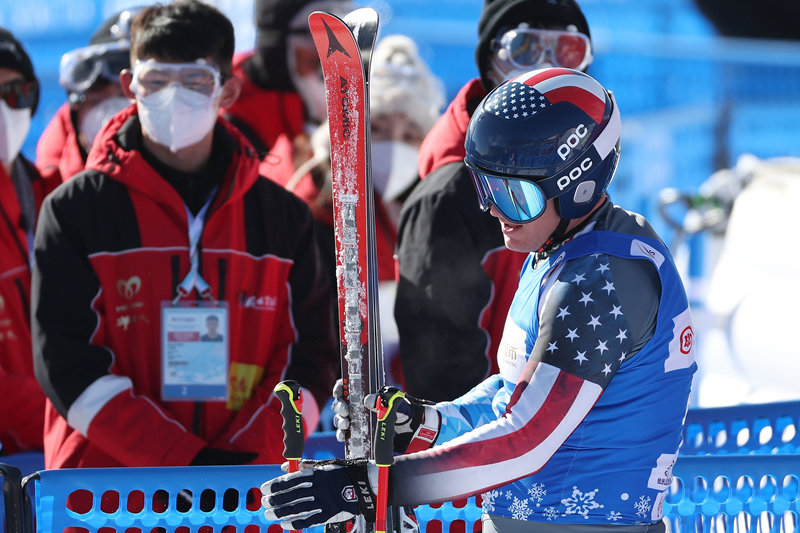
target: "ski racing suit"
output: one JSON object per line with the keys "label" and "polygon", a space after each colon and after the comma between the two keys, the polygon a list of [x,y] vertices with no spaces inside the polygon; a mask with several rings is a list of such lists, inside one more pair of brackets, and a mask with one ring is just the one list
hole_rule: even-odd
{"label": "ski racing suit", "polygon": [[672,479],[671,469],[677,457],[694,371],[692,323],[685,291],[668,250],[643,218],[605,202],[582,232],[547,255],[528,255],[508,317],[498,357],[501,370],[458,400],[436,404],[443,421],[436,447],[396,458],[391,475],[393,504],[408,505],[446,501],[481,493],[485,521],[491,519],[498,530],[517,531],[501,523],[606,526],[662,524],[662,503]]}
{"label": "ski racing suit", "polygon": [[[189,203],[145,154],[135,105],[112,118],[93,146],[85,171],[64,183],[44,202],[37,233],[32,303],[36,374],[49,399],[45,423],[45,460],[47,468],[188,465],[203,447],[258,454],[257,463],[282,462],[282,417],[273,389],[281,379],[296,379],[321,405],[328,399],[338,368],[329,288],[322,272],[310,212],[301,201],[257,172],[259,158],[240,132],[221,119],[216,123],[211,160],[219,171],[211,173],[217,188],[199,235],[197,258],[199,271],[217,301],[228,303],[227,400],[187,401],[162,397],[161,307],[175,297],[177,286],[190,270]],[[197,185],[194,174],[186,182],[189,187]],[[188,298],[200,300],[195,289]]]}

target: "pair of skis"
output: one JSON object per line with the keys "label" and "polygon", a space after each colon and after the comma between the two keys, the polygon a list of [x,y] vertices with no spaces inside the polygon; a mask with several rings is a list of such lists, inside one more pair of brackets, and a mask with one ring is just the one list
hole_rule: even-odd
{"label": "pair of skis", "polygon": [[[378,30],[378,13],[372,8],[360,8],[341,19],[326,12],[314,12],[309,17],[309,26],[320,58],[325,85],[330,133],[340,346],[344,398],[349,404],[351,424],[345,442],[346,459],[363,458],[374,459],[379,469],[375,532],[384,533],[387,529],[388,470],[393,457],[394,412],[400,392],[378,396],[377,407],[378,415],[374,424],[363,402],[367,394],[377,392],[384,384],[383,356],[378,309],[378,286],[374,194],[370,162],[369,77],[371,57]],[[285,389],[280,397],[284,402],[284,420],[294,420],[284,424],[284,433],[291,433],[292,451],[286,445],[287,459],[296,459],[302,455],[302,447],[297,451],[297,421],[292,418],[299,412],[292,398],[292,389]],[[340,524],[327,530],[367,533],[370,529],[360,515],[352,525]],[[390,530],[400,530],[398,512],[389,512]],[[375,435],[374,443],[369,435]]]}

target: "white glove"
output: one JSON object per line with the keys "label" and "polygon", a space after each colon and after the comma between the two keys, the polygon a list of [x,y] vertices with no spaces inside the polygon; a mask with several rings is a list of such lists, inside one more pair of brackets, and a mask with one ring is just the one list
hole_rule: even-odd
{"label": "white glove", "polygon": [[[396,414],[394,446],[394,451],[398,453],[410,453],[430,448],[434,444],[439,433],[441,422],[441,416],[435,408],[433,403],[406,395],[398,407]],[[346,433],[350,426],[349,406],[343,397],[343,383],[340,379],[334,384],[332,408],[334,412],[334,425],[336,429],[336,437],[339,442],[345,442]],[[369,394],[364,399],[364,406],[375,413],[377,394]]]}

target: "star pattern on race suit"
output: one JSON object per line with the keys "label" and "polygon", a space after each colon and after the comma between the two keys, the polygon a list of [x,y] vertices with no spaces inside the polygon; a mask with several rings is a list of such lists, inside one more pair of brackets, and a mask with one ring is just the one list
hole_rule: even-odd
{"label": "star pattern on race suit", "polygon": [[542,93],[530,86],[523,83],[510,81],[500,86],[487,101],[485,105],[486,109],[498,117],[510,120],[523,119],[533,116],[539,111],[550,106],[550,103]]}
{"label": "star pattern on race suit", "polygon": [[550,312],[544,312],[543,316],[553,318],[543,319],[534,353],[541,361],[552,365],[581,378],[598,384],[605,388],[632,348],[632,340],[627,321],[621,308],[608,264],[608,257],[602,253],[569,260],[558,275],[558,280],[550,290],[546,305],[553,306]]}

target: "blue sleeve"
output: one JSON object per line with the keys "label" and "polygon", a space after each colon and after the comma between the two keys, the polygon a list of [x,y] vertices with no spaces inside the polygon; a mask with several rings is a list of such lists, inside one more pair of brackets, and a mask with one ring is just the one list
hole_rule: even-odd
{"label": "blue sleeve", "polygon": [[502,377],[497,374],[486,379],[464,395],[457,399],[450,402],[443,402],[436,404],[437,411],[441,414],[442,420],[439,436],[436,442],[442,444],[460,435],[468,432],[480,426],[497,419],[501,414],[493,407],[498,393],[504,391]]}

